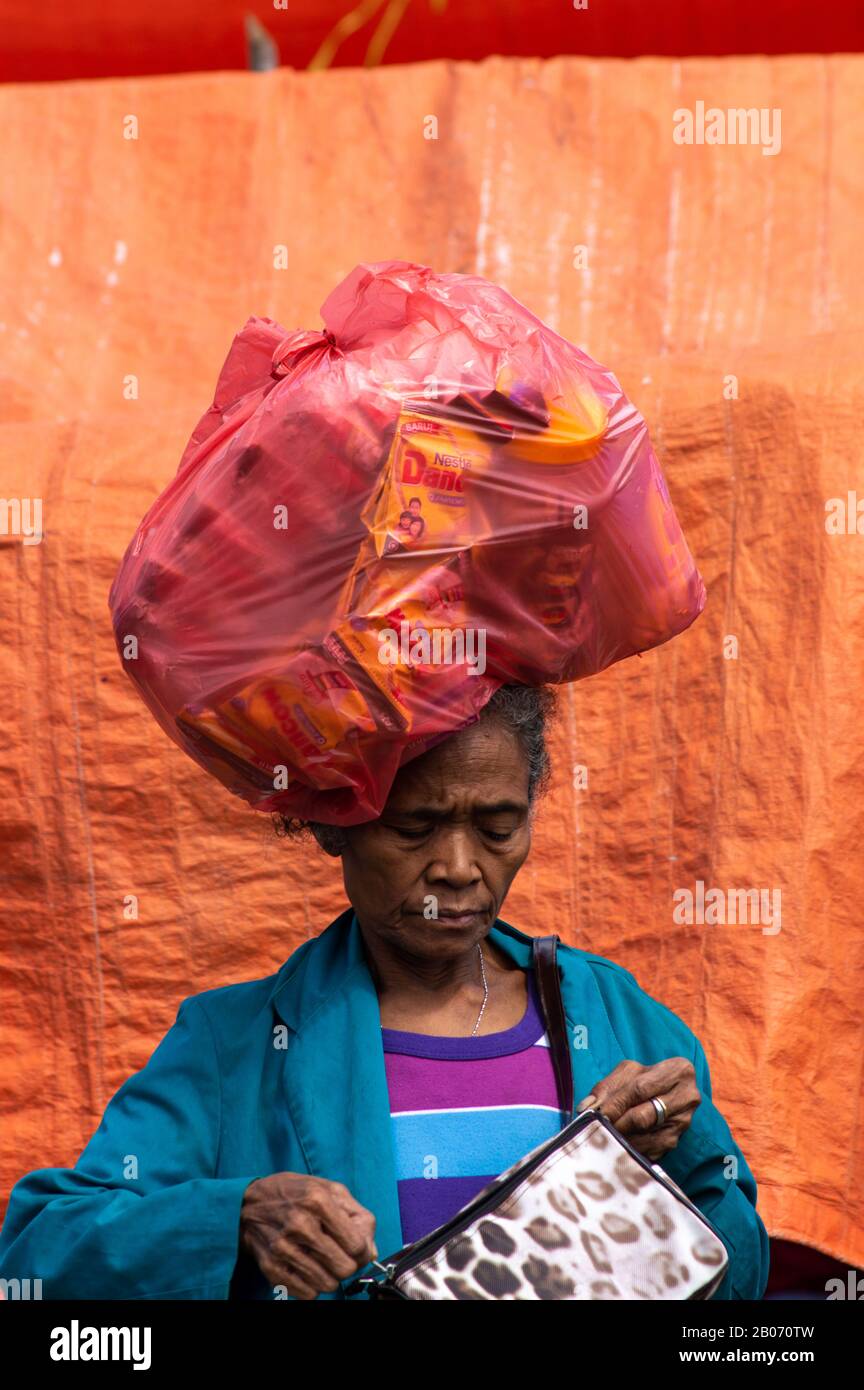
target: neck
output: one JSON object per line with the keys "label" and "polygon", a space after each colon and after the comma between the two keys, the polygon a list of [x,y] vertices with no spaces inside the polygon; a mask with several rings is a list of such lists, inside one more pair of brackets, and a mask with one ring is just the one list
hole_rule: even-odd
{"label": "neck", "polygon": [[431,957],[421,956],[413,952],[402,943],[386,939],[364,928],[358,919],[369,969],[379,995],[394,994],[425,996],[433,993],[439,996],[456,994],[463,990],[476,988],[481,979],[478,946],[482,948],[487,976],[497,963],[488,942],[482,938],[456,954]]}

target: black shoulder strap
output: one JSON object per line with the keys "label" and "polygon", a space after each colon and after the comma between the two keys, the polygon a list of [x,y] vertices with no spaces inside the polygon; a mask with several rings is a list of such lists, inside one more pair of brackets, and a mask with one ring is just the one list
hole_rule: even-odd
{"label": "black shoulder strap", "polygon": [[552,1059],[557,1081],[561,1108],[566,1116],[565,1124],[572,1118],[574,1103],[572,1063],[557,962],[557,947],[559,939],[557,935],[533,938],[533,956],[536,982],[546,1024]]}

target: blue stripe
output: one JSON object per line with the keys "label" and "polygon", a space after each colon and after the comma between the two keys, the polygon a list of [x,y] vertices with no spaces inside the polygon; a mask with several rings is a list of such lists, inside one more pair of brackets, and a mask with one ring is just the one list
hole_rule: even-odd
{"label": "blue stripe", "polygon": [[562,1113],[558,1110],[545,1107],[516,1106],[398,1114],[392,1116],[397,1180],[431,1177],[469,1177],[477,1174],[500,1173],[537,1145],[558,1133],[562,1127]]}

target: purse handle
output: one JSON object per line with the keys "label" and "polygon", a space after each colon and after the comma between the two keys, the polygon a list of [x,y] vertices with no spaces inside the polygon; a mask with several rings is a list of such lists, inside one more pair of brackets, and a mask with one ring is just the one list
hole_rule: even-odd
{"label": "purse handle", "polygon": [[565,1124],[573,1117],[574,1095],[572,1058],[570,1052],[566,1020],[560,984],[560,975],[557,963],[557,946],[560,939],[557,935],[533,938],[533,961],[538,992],[545,1020],[554,1070],[556,1077],[561,1108],[566,1117]]}

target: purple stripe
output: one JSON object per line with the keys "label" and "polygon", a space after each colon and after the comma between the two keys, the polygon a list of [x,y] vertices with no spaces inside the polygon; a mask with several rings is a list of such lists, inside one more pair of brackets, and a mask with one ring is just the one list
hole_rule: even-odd
{"label": "purple stripe", "polygon": [[559,1106],[555,1077],[549,1047],[533,1046],[518,1053],[476,1061],[441,1061],[390,1053],[384,1054],[391,1112],[422,1110],[471,1108],[519,1104]]}
{"label": "purple stripe", "polygon": [[398,1189],[403,1242],[407,1244],[424,1236],[452,1217],[482,1189],[495,1178],[497,1174],[476,1177],[442,1178],[431,1180],[421,1178],[401,1180],[398,1184]]}

